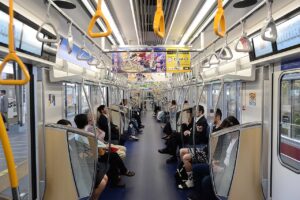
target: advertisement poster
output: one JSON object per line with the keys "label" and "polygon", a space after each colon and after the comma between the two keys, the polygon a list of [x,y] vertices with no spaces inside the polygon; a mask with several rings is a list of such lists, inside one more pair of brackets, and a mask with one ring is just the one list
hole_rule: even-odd
{"label": "advertisement poster", "polygon": [[48,105],[51,107],[55,107],[56,103],[55,96],[56,95],[50,94],[48,96]]}
{"label": "advertisement poster", "polygon": [[254,92],[250,93],[249,94],[249,106],[256,106],[256,93]]}
{"label": "advertisement poster", "polygon": [[[145,49],[143,50],[148,50],[151,52],[126,52],[114,53],[112,54],[112,58],[113,72],[120,73],[159,73],[166,72],[166,53],[164,52],[156,52],[154,51],[165,50],[164,48],[154,48],[152,53],[152,49]],[[123,49],[118,49],[121,50],[125,50]]]}
{"label": "advertisement poster", "polygon": [[160,82],[169,81],[171,77],[171,75],[170,74],[162,73],[128,73],[128,81],[131,82]]}
{"label": "advertisement poster", "polygon": [[[177,52],[176,49],[172,48],[168,48],[167,51],[166,57],[167,61],[167,73],[176,73],[191,72],[191,56],[189,52]],[[187,49],[181,49],[184,50],[189,50]]]}

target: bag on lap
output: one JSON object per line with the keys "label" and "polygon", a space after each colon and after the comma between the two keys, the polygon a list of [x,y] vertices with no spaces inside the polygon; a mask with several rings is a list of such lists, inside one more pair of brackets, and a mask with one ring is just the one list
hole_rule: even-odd
{"label": "bag on lap", "polygon": [[184,163],[182,162],[181,161],[176,170],[175,177],[176,185],[179,185],[184,183],[184,180],[185,182],[188,178],[188,176],[184,167]]}

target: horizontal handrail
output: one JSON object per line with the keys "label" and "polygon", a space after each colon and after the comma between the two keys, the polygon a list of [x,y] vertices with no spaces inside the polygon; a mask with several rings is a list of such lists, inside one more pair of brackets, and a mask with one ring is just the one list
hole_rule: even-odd
{"label": "horizontal handrail", "polygon": [[95,137],[95,135],[93,133],[89,132],[79,129],[67,126],[56,124],[50,123],[52,124],[46,124],[45,127],[48,128],[53,128],[65,130],[65,131],[74,133],[82,136],[89,137]]}
{"label": "horizontal handrail", "polygon": [[211,134],[211,137],[219,137],[223,135],[225,135],[231,133],[235,131],[240,131],[244,129],[250,128],[253,127],[260,126],[263,124],[260,122],[249,122],[251,123],[247,123],[235,126],[228,128],[223,129],[219,131],[215,132]]}

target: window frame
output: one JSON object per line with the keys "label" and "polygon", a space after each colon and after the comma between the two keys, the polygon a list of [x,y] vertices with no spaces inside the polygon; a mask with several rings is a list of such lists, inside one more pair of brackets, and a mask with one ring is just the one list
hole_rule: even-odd
{"label": "window frame", "polygon": [[[281,134],[281,130],[282,124],[281,125],[282,109],[281,111],[282,105],[282,100],[281,96],[282,92],[282,86],[283,78],[288,75],[295,74],[299,74],[299,79],[291,79],[294,80],[300,80],[300,73],[299,69],[297,70],[295,70],[287,72],[282,72],[278,80],[278,100],[279,98],[278,104],[279,114],[277,120],[278,125],[277,126],[277,150],[277,156],[279,161],[282,166],[297,174],[300,174],[300,167],[298,169],[294,167],[282,159],[281,150],[281,140],[282,142],[281,136],[284,134]],[[298,162],[300,166],[300,160],[298,160],[289,156],[290,155],[286,155],[286,159],[290,160],[292,162]],[[291,107],[291,114],[290,114],[292,117],[292,104]],[[287,136],[292,140],[296,140],[291,137]],[[291,121],[290,125],[292,125],[292,118],[291,116]],[[293,103],[293,99],[291,99],[291,104]],[[291,86],[291,91],[292,89],[292,84]],[[298,140],[299,142],[300,145],[300,140]]]}

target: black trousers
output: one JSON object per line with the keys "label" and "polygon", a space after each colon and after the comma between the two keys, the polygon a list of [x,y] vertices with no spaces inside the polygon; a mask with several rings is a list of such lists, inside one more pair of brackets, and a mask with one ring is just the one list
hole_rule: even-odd
{"label": "black trousers", "polygon": [[[109,169],[107,173],[107,175],[109,178],[111,182],[111,184],[117,184],[119,180],[119,176],[124,174],[128,171],[125,165],[124,164],[123,160],[121,159],[117,153],[111,153],[109,157]],[[108,159],[108,153],[105,153],[104,155],[99,158],[100,162],[106,162]]]}

